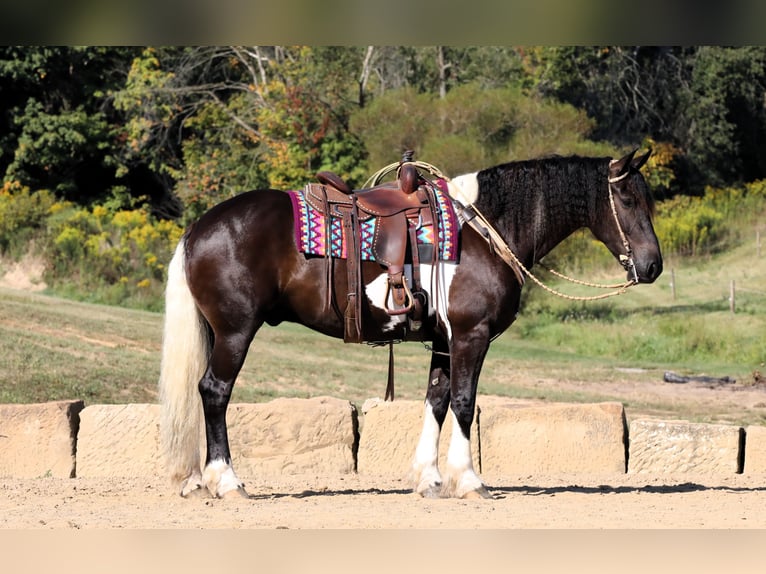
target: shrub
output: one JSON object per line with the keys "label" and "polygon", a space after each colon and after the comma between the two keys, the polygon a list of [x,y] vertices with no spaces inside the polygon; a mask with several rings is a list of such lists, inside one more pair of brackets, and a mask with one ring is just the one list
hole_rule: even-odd
{"label": "shrub", "polygon": [[21,185],[17,182],[6,182],[0,190],[0,254],[10,252],[14,256],[21,255],[20,251],[25,249],[34,232],[44,227],[46,219],[50,213],[52,207],[56,202],[52,193],[47,190],[31,192],[29,188]]}
{"label": "shrub", "polygon": [[182,228],[173,222],[155,219],[144,208],[112,211],[102,206],[96,206],[91,209],[69,207],[49,219],[49,241],[48,254],[51,271],[47,281],[55,291],[62,290],[70,293],[81,293],[80,298],[106,303],[160,309],[166,265],[182,233]]}

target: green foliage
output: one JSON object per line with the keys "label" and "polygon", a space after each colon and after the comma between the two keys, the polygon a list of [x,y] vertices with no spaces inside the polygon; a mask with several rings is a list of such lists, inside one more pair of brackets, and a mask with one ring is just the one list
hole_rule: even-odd
{"label": "green foliage", "polygon": [[119,150],[119,164],[118,175],[124,175],[132,164],[139,161],[147,162],[151,169],[158,172],[165,172],[171,167],[178,166],[172,160],[172,153],[168,153],[169,142],[166,133],[179,111],[179,99],[172,94],[174,74],[162,67],[160,56],[163,52],[153,48],[145,48],[141,54],[133,59],[124,86],[112,93],[114,108],[126,114],[126,120],[119,132],[121,143]]}
{"label": "green foliage", "polygon": [[[191,134],[183,144],[183,168],[169,170],[177,181],[175,191],[185,207],[184,222],[194,221],[212,206],[245,190],[263,187],[269,185],[262,167],[263,146],[252,132],[238,128],[231,122],[227,111],[217,104],[210,103],[200,107],[197,114],[186,123]],[[239,113],[247,108],[247,98],[237,95],[229,101],[228,108],[230,112]]]}
{"label": "green foliage", "polygon": [[[350,130],[364,140],[368,155],[369,164],[374,172],[374,166],[384,166],[400,159],[402,152],[409,149],[416,150],[422,149],[424,141],[431,126],[429,122],[434,106],[434,96],[418,93],[412,88],[390,91],[374,100],[371,104],[353,113],[350,119]],[[420,152],[417,157],[425,159]]]}
{"label": "green foliage", "polygon": [[49,184],[58,195],[70,196],[76,193],[77,189],[69,174],[80,165],[91,163],[91,158],[103,155],[109,145],[108,126],[102,114],[89,114],[80,106],[75,109],[52,114],[45,111],[41,102],[29,100],[22,116],[15,120],[21,130],[18,140],[18,146],[13,160],[6,169],[6,181],[18,181],[31,185],[43,182]]}
{"label": "green foliage", "polygon": [[706,177],[706,181],[714,185],[751,180],[763,176],[766,165],[766,146],[761,135],[766,127],[766,110],[763,105],[766,86],[766,48],[750,46],[741,48],[703,47],[696,52],[688,92],[683,93],[686,110],[683,116],[687,135],[686,145],[690,159]]}
{"label": "green foliage", "polygon": [[655,228],[662,247],[668,253],[683,255],[697,255],[707,253],[714,253],[740,241],[743,235],[749,235],[751,225],[756,224],[763,215],[766,204],[766,182],[758,181],[742,187],[708,188],[703,197],[681,196],[659,203]]}
{"label": "green foliage", "polygon": [[49,189],[58,195],[86,203],[106,193],[115,182],[115,153],[120,149],[114,140],[114,126],[120,123],[106,96],[107,92],[124,79],[121,68],[134,52],[134,48],[44,46],[40,47],[0,47],[0,92],[3,96],[0,106],[0,173],[5,181],[18,181],[32,189]]}
{"label": "green foliage", "polygon": [[55,292],[62,292],[74,297],[110,304],[142,307],[156,310],[160,308],[167,262],[183,230],[173,222],[155,219],[144,208],[112,211],[100,205],[89,209],[68,205],[58,204],[48,219],[48,242],[47,253],[50,268],[46,280]]}
{"label": "green foliage", "polygon": [[459,85],[440,99],[429,93],[417,93],[412,87],[389,91],[377,98],[368,106],[355,112],[351,117],[350,128],[365,142],[371,166],[381,166],[398,160],[405,149],[414,149],[418,158],[438,166],[451,175],[477,170],[502,162],[548,154],[604,154],[614,150],[611,146],[599,144],[586,140],[594,123],[570,105],[527,95],[516,88],[484,88],[477,83]]}
{"label": "green foliage", "polygon": [[34,192],[16,182],[6,182],[0,190],[0,254],[10,251],[13,256],[19,256],[27,247],[27,242],[34,237],[35,232],[43,228],[50,210],[55,202],[53,194],[46,190]]}
{"label": "green foliage", "polygon": [[642,143],[641,148],[653,150],[642,171],[648,185],[656,198],[661,199],[674,195],[671,191],[675,186],[677,178],[675,171],[679,158],[682,154],[678,148],[669,142],[658,142],[647,136]]}
{"label": "green foliage", "polygon": [[667,252],[676,253],[682,255],[696,255],[713,246],[721,239],[724,229],[723,222],[725,218],[704,200],[687,196],[678,196],[660,205],[655,229],[661,244]]}

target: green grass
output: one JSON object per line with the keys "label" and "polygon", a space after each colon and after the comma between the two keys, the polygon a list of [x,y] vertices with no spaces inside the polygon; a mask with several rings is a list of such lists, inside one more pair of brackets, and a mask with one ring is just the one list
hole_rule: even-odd
{"label": "green grass", "polygon": [[[664,273],[655,284],[635,286],[625,295],[602,302],[576,303],[556,299],[537,290],[531,297],[510,334],[575,354],[647,368],[658,366],[673,370],[734,376],[740,380],[747,379],[766,362],[766,343],[763,336],[766,331],[766,254],[758,258],[753,244],[745,244],[725,254],[687,261],[671,257],[666,259]],[[735,280],[735,314],[729,308],[730,283]],[[669,285],[675,276],[675,298]],[[579,288],[568,292],[578,294],[583,290]]]}
{"label": "green grass", "polygon": [[[553,401],[580,402],[618,400],[639,412],[655,412],[692,420],[713,420],[721,414],[698,410],[693,403],[676,404],[630,399],[616,392],[615,381],[658,382],[666,369],[687,374],[735,377],[740,382],[752,381],[754,371],[766,372],[766,257],[756,258],[753,246],[745,245],[725,254],[696,261],[666,259],[666,271],[655,284],[635,287],[628,294],[597,303],[575,303],[550,296],[530,284],[518,319],[508,332],[494,342],[487,357],[480,382],[479,393]],[[83,399],[87,404],[104,403],[155,402],[161,342],[162,314],[80,302],[44,295],[0,289],[0,403],[24,403],[63,399]],[[388,348],[345,344],[297,325],[285,324],[276,328],[264,327],[254,341],[233,394],[234,402],[259,402],[282,396],[301,397],[329,395],[350,400],[360,406],[365,399],[385,394]],[[396,397],[422,400],[426,386],[430,355],[421,343],[396,345]],[[736,407],[720,406],[732,420],[764,424],[761,412],[734,413]],[[734,278],[737,286],[737,313],[729,312],[729,282]],[[669,284],[673,268],[676,280],[676,299],[672,295]],[[580,288],[559,287],[575,294]]]}

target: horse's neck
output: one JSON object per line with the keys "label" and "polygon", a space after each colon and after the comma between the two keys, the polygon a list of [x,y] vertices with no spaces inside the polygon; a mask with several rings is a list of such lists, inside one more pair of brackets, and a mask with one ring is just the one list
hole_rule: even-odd
{"label": "horse's neck", "polygon": [[583,174],[579,174],[564,187],[544,183],[535,190],[529,190],[526,196],[510,202],[501,213],[492,213],[491,218],[498,222],[498,230],[509,243],[519,258],[527,264],[531,265],[537,262],[559,244],[577,230],[590,225],[599,187],[594,181],[593,174],[583,169]]}

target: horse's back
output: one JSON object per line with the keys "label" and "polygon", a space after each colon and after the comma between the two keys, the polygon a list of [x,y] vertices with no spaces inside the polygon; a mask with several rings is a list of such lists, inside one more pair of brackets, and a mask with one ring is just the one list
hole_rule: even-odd
{"label": "horse's back", "polygon": [[275,190],[259,190],[240,194],[213,207],[188,229],[186,237],[186,269],[190,288],[201,308],[231,304],[245,305],[246,299],[254,304],[266,299],[279,289],[280,273],[276,272],[294,264],[297,254],[292,232],[293,220],[291,203],[288,194]]}
{"label": "horse's back", "polygon": [[[291,204],[288,195],[284,192],[276,190],[267,189],[244,192],[226,200],[212,207],[197,220],[189,229],[187,243],[191,244],[202,239],[228,231],[241,236],[244,231],[248,229],[254,233],[264,226],[272,224],[276,221],[281,221],[283,226],[292,222]],[[241,237],[243,241],[249,237]]]}

